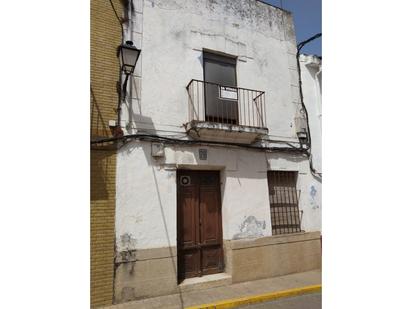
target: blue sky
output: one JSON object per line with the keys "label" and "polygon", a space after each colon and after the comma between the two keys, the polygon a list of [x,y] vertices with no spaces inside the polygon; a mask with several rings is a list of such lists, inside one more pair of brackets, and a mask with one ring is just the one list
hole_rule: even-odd
{"label": "blue sky", "polygon": [[[297,43],[299,43],[322,31],[321,21],[322,23],[321,14],[321,0],[283,0],[283,8],[293,13],[297,39]],[[303,53],[311,54],[322,55],[321,38],[320,38],[307,44],[302,50]],[[281,0],[262,0],[262,1],[281,7]]]}

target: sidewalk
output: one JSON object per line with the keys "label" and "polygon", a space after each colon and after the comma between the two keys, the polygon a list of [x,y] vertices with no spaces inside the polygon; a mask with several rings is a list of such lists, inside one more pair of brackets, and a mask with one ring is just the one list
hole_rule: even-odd
{"label": "sidewalk", "polygon": [[142,308],[149,309],[159,308],[170,309],[180,309],[188,307],[222,301],[229,299],[235,299],[275,292],[316,285],[321,284],[321,269],[307,272],[266,279],[239,283],[226,286],[218,287],[195,291],[185,292],[171,295],[152,298],[116,305],[104,307],[104,309],[138,309]]}

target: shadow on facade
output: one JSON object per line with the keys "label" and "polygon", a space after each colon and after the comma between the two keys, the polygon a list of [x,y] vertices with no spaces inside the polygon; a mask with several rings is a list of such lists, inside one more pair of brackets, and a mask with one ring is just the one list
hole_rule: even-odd
{"label": "shadow on facade", "polygon": [[[170,234],[167,226],[165,213],[163,205],[161,198],[159,187],[155,171],[153,166],[152,165],[152,170],[154,182],[156,187],[157,196],[161,212],[162,218],[162,222],[165,229],[167,239],[168,243],[169,254],[171,259],[174,272],[177,281],[178,276],[177,267],[177,256],[173,255],[172,244],[170,237]],[[184,302],[181,290],[178,284],[177,286],[178,290],[180,299],[180,304],[182,309],[184,308]]]}
{"label": "shadow on facade", "polygon": [[[119,148],[120,151],[129,155],[136,152],[143,152],[146,160],[147,165],[151,170],[153,177],[153,183],[155,188],[157,201],[156,206],[159,207],[161,216],[159,223],[163,225],[167,242],[168,255],[167,258],[170,258],[171,264],[176,280],[177,289],[180,297],[180,307],[183,309],[184,307],[184,302],[181,290],[178,285],[177,280],[177,257],[172,250],[176,247],[175,242],[177,241],[171,238],[171,233],[170,229],[167,224],[165,207],[162,198],[157,175],[156,174],[156,168],[164,162],[163,160],[157,160],[152,157],[151,148],[151,142],[129,141]],[[151,118],[146,117],[147,120]],[[148,181],[149,183],[152,181]],[[138,251],[139,249],[135,250]]]}
{"label": "shadow on facade", "polygon": [[90,159],[90,182],[90,197],[92,201],[103,200],[108,200],[108,181],[110,181],[110,177],[109,173],[110,163],[111,157],[115,154],[115,150],[91,150]]}
{"label": "shadow on facade", "polygon": [[91,99],[90,114],[90,120],[91,136],[95,136],[108,137],[110,136],[110,131],[107,126],[107,122],[103,117],[102,113],[100,109],[99,104],[94,93],[92,86],[90,88]]}

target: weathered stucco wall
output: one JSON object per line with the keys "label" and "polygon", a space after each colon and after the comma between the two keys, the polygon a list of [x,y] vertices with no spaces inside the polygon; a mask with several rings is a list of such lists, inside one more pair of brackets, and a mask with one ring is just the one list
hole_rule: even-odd
{"label": "weathered stucco wall", "polygon": [[[176,246],[176,206],[177,200],[176,191],[176,172],[177,168],[201,169],[208,170],[213,169],[221,171],[222,216],[223,236],[226,240],[268,236],[272,235],[267,177],[267,170],[290,170],[299,172],[298,183],[298,190],[301,190],[300,203],[300,208],[303,212],[302,228],[306,231],[318,231],[320,224],[320,211],[312,197],[313,180],[310,173],[307,159],[301,156],[293,156],[286,154],[265,153],[248,150],[237,150],[218,147],[194,146],[190,147],[170,146],[165,147],[165,157],[160,159],[153,158],[151,154],[151,143],[145,142],[130,142],[121,148],[118,153],[117,174],[116,241],[117,251],[122,251]],[[208,160],[199,160],[199,148],[208,149]]]}
{"label": "weathered stucco wall", "polygon": [[[308,114],[311,134],[312,154],[313,167],[318,173],[322,173],[322,88],[322,60],[316,56],[310,55],[300,55],[300,61],[302,81],[302,88],[304,101]],[[316,177],[312,177],[309,190],[310,204],[311,207],[319,210],[319,217],[309,222],[312,228],[316,227],[321,231],[321,220],[320,216],[322,201],[322,185],[320,180]]]}
{"label": "weathered stucco wall", "polygon": [[[238,56],[237,70],[238,86],[266,91],[267,115],[270,138],[287,141],[296,141],[294,120],[300,99],[296,63],[296,42],[291,14],[260,2],[251,0],[231,1],[193,0],[189,1],[181,0],[134,0],[125,37],[135,40],[136,45],[143,49],[135,74],[130,85],[127,101],[122,110],[122,122],[127,133],[146,132],[185,138],[183,123],[187,122],[188,115],[186,86],[192,78],[203,79],[202,50],[207,49]],[[199,162],[197,156],[198,147],[182,148],[178,146],[166,148],[165,162],[158,162],[151,157],[150,144],[134,142],[125,146],[119,151],[118,164],[116,227],[117,251],[133,248],[154,248],[176,244],[176,168],[186,166],[207,169],[217,169],[222,171],[223,237],[227,239],[240,238],[251,233],[246,226],[248,222],[259,227],[255,236],[271,236],[270,215],[266,174],[268,170],[286,170],[299,171],[300,207],[303,212],[303,229],[316,231],[320,229],[320,184],[311,177],[307,159],[253,151],[216,148],[209,152],[209,162]]]}
{"label": "weathered stucco wall", "polygon": [[296,60],[296,44],[292,17],[289,13],[257,1],[249,0],[232,1],[192,0],[145,0],[141,6],[137,4],[127,36],[133,39],[138,47],[142,47],[143,51],[129,89],[129,97],[122,110],[122,124],[128,133],[134,133],[137,128],[148,130],[166,130],[161,133],[184,132],[183,123],[188,122],[188,100],[186,88],[191,79],[203,80],[202,49],[226,53],[238,57],[237,70],[238,86],[253,89],[266,91],[267,117],[270,136],[290,140],[296,140],[294,125],[294,118],[299,100],[298,78]]}
{"label": "weathered stucco wall", "polygon": [[[181,290],[177,282],[176,229],[176,170],[180,168],[191,169],[220,170],[221,180],[223,238],[225,242],[225,272],[231,275],[234,283],[320,268],[321,261],[319,233],[303,233],[292,235],[271,236],[270,210],[268,195],[267,170],[291,170],[299,172],[298,189],[302,191],[300,202],[300,207],[303,212],[302,228],[307,232],[319,230],[320,210],[311,204],[310,187],[312,180],[307,159],[299,156],[268,154],[247,150],[236,150],[219,147],[186,147],[166,146],[164,158],[154,159],[151,154],[151,142],[132,142],[123,146],[119,151],[116,220],[116,244],[117,250],[115,278],[115,302],[120,303],[140,298],[176,293]],[[208,149],[208,160],[200,160],[198,148]]]}

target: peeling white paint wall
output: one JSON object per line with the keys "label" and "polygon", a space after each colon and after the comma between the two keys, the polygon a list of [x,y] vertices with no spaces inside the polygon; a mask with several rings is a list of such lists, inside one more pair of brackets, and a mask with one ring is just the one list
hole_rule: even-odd
{"label": "peeling white paint wall", "polygon": [[318,172],[322,172],[322,97],[322,91],[321,87],[322,83],[322,62],[318,57],[311,55],[300,55],[300,61],[302,76],[302,87],[304,102],[308,112],[309,118],[312,141],[312,147],[313,163],[314,167]]}
{"label": "peeling white paint wall", "polygon": [[[312,206],[310,187],[313,181],[309,168],[308,161],[302,156],[292,156],[285,154],[267,154],[250,150],[234,150],[221,147],[189,146],[185,147],[177,146],[167,146],[165,150],[165,158],[155,160],[151,155],[151,142],[131,142],[121,148],[118,157],[116,226],[117,244],[118,250],[144,249],[171,246],[176,246],[176,204],[177,200],[176,191],[176,172],[178,168],[187,169],[220,170],[221,181],[223,238],[227,240],[238,238],[268,236],[272,235],[267,177],[267,170],[290,170],[299,172],[298,187],[301,191],[300,202],[300,209],[304,212],[302,224],[302,228],[307,231],[318,231],[320,227],[320,209]],[[199,148],[208,150],[208,160],[199,160]]]}
{"label": "peeling white paint wall", "polygon": [[[246,225],[242,232],[241,226],[248,217],[252,216],[265,224],[258,230],[259,236],[266,236],[271,235],[271,230],[265,155],[243,150],[236,152],[224,148],[208,147],[166,147],[166,159],[157,161],[151,157],[151,143],[132,142],[123,147],[119,155],[118,168],[116,223],[117,245],[118,250],[155,248],[176,245],[176,168],[189,168],[221,170],[222,217],[223,239],[232,239],[235,235],[247,231]],[[198,152],[199,148],[208,149],[208,158],[206,162],[199,160]],[[133,242],[126,244],[122,240],[128,235],[132,235]]]}
{"label": "peeling white paint wall", "polygon": [[[183,126],[188,120],[188,98],[186,87],[192,78],[203,80],[202,48],[238,56],[237,71],[238,86],[265,91],[269,134],[268,139],[297,142],[294,119],[300,101],[296,57],[296,45],[292,17],[289,13],[254,0],[139,0],[134,0],[135,9],[126,37],[132,37],[136,45],[142,48],[142,53],[128,91],[126,102],[122,107],[121,122],[126,134],[142,132],[186,138]],[[221,170],[223,239],[229,239],[256,236],[268,236],[272,234],[267,176],[267,170],[291,170],[299,172],[300,208],[304,211],[302,228],[307,231],[316,231],[320,230],[319,183],[315,186],[316,194],[311,188],[314,182],[310,173],[308,159],[287,154],[282,155],[257,151],[219,147],[179,146],[166,146],[164,158],[156,159],[151,156],[151,143],[134,141],[119,148],[117,163],[116,238],[117,251],[176,246],[176,169],[183,168]],[[200,160],[198,154],[199,148],[208,149],[208,160]]]}
{"label": "peeling white paint wall", "polygon": [[[289,13],[260,2],[252,0],[222,0],[218,1],[206,0],[143,0],[142,13],[135,13],[136,30],[129,31],[134,37],[137,46],[143,48],[134,77],[130,83],[128,100],[122,107],[122,125],[128,133],[134,133],[138,128],[150,131],[162,130],[166,133],[185,133],[182,125],[188,121],[188,100],[186,87],[192,79],[203,80],[203,67],[202,50],[206,49],[238,56],[237,71],[238,86],[267,92],[266,97],[268,126],[271,138],[282,138],[288,140],[295,140],[294,117],[299,101],[299,94],[296,56],[296,45],[292,17]],[[142,28],[143,34],[138,33]]]}
{"label": "peeling white paint wall", "polygon": [[[118,251],[131,250],[138,248],[150,248],[163,247],[176,244],[176,189],[175,172],[159,168],[153,161],[150,144],[134,142],[126,145],[119,151],[117,163],[116,208],[116,242]],[[121,242],[124,235],[129,235],[133,242],[127,243]]]}

